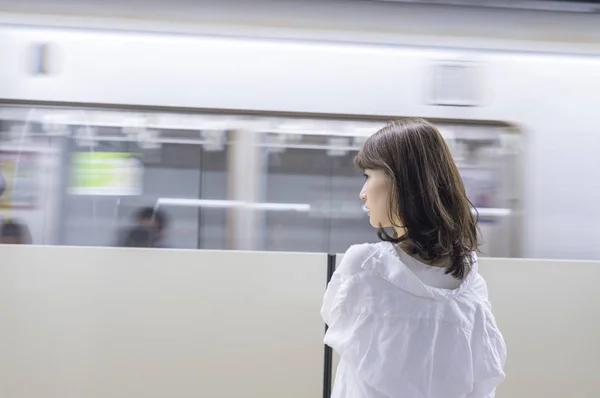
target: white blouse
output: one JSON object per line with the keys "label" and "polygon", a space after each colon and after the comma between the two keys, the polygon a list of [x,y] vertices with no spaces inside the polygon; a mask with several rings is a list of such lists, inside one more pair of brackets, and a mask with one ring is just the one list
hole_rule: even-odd
{"label": "white blouse", "polygon": [[494,398],[496,386],[505,379],[504,368],[507,353],[505,343],[492,314],[485,282],[478,272],[476,254],[472,254],[473,266],[467,277],[461,282],[437,268],[419,262],[390,242],[351,246],[345,254],[326,291],[321,314],[328,327],[324,342],[339,354],[340,361],[331,398]]}

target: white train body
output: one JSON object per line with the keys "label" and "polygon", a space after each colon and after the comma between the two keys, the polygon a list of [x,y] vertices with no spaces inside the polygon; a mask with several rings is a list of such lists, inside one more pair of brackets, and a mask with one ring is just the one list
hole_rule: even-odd
{"label": "white train body", "polygon": [[[74,110],[99,106],[112,109],[127,108],[194,112],[219,111],[226,115],[257,113],[259,118],[273,115],[280,119],[297,115],[351,120],[356,115],[378,121],[401,116],[418,116],[453,124],[482,124],[492,122],[507,128],[520,137],[518,162],[507,180],[515,184],[512,225],[495,240],[516,240],[511,249],[497,254],[544,258],[600,259],[600,170],[598,159],[600,152],[600,127],[596,117],[600,111],[600,57],[588,55],[390,46],[159,34],[9,26],[0,29],[0,100],[11,109],[20,109],[26,119],[28,110],[50,104],[57,107],[67,105]],[[64,215],[59,196],[46,192],[45,201],[37,210],[13,210],[14,217],[31,215],[30,223],[44,216],[44,225],[31,230],[40,243],[64,243],[54,235]],[[470,67],[465,75],[457,75],[458,88],[436,83],[434,75],[440,62]],[[48,174],[44,187],[60,184]],[[48,60],[34,60],[45,50],[52,55]],[[259,225],[246,219],[238,225]]]}

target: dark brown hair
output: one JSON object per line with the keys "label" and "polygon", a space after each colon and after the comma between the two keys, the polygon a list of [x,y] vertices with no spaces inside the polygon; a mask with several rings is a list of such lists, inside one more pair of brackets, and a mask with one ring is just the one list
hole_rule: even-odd
{"label": "dark brown hair", "polygon": [[[384,170],[392,185],[388,216],[394,227],[403,227],[405,231],[403,236],[390,235],[380,226],[378,236],[381,240],[404,244],[409,254],[418,256],[432,264],[446,267],[446,272],[458,279],[463,279],[468,273],[472,265],[471,252],[476,251],[478,247],[477,232],[477,219],[471,211],[473,207],[466,194],[462,179],[446,143],[436,127],[423,119],[415,118],[408,118],[392,122],[367,139],[355,159],[355,163],[360,169]],[[398,219],[403,225],[396,225]]]}

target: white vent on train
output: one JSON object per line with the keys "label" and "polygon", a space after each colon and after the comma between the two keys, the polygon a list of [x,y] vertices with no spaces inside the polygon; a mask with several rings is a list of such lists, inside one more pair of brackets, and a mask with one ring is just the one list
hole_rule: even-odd
{"label": "white vent on train", "polygon": [[483,99],[482,90],[481,67],[474,62],[460,61],[437,61],[432,66],[430,103],[434,105],[455,106],[481,106]]}

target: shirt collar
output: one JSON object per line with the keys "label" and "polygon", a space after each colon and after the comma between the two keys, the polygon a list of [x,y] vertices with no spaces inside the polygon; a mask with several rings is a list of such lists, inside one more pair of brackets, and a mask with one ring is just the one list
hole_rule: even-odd
{"label": "shirt collar", "polygon": [[377,251],[371,256],[369,260],[362,264],[362,268],[371,272],[401,289],[406,291],[414,295],[435,300],[448,300],[459,295],[465,291],[476,277],[478,270],[477,255],[473,252],[471,255],[471,261],[472,265],[469,273],[457,289],[444,289],[432,287],[424,284],[400,259],[391,242],[382,242],[377,245]]}

